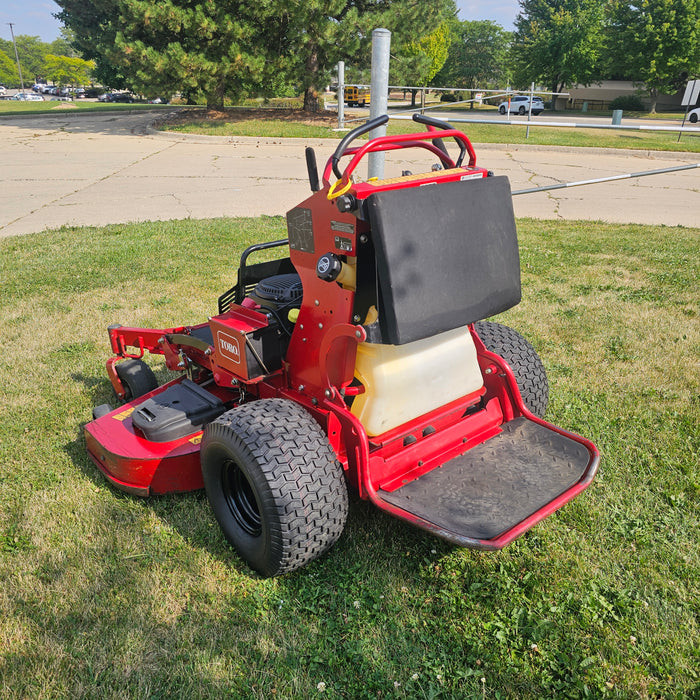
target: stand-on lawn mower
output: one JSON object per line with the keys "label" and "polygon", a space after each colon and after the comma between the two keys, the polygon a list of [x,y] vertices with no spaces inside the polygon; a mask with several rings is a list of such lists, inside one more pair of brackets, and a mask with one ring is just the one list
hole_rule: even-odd
{"label": "stand-on lawn mower", "polygon": [[[288,239],[251,246],[243,253],[236,285],[219,298],[218,314],[201,325],[163,329],[110,326],[109,333],[113,355],[107,362],[108,374],[122,407],[98,406],[85,432],[89,455],[115,487],[140,496],[204,489],[225,536],[249,566],[267,577],[293,571],[325,552],[341,536],[348,509],[348,486],[383,510],[458,545],[489,550],[502,548],[585,489],[598,469],[598,451],[589,441],[543,421],[549,390],[543,365],[530,344],[513,329],[485,320],[520,303],[521,291],[518,247],[509,181],[477,167],[472,145],[463,133],[438,120],[415,115],[428,131],[371,139],[360,146],[349,146],[356,137],[386,123],[387,115],[370,121],[345,136],[326,165],[320,182],[312,149],[306,151],[312,196],[287,213]],[[367,153],[421,148],[439,161],[428,173],[356,182],[353,173]],[[183,374],[160,387],[143,357],[146,352],[164,355],[166,366]],[[288,245],[288,257],[249,263],[255,252]],[[442,141],[453,138],[460,150],[454,161]],[[338,162],[350,158],[342,172]]]}

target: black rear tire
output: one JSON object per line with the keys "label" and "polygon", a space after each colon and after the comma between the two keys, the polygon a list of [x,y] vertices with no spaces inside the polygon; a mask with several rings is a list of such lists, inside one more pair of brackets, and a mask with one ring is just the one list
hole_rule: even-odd
{"label": "black rear tire", "polygon": [[696,114],[691,114],[689,118],[689,121],[694,124],[698,122],[698,115]]}
{"label": "black rear tire", "polygon": [[506,113],[506,109],[504,106],[500,106],[499,108],[499,112],[502,116],[503,115]]}
{"label": "black rear tire", "polygon": [[474,324],[478,335],[488,350],[502,357],[512,369],[525,406],[535,415],[540,418],[544,417],[548,405],[549,393],[548,381],[545,368],[538,354],[529,342],[516,331],[505,325],[487,321],[481,321]]}
{"label": "black rear tire", "polygon": [[293,571],[325,553],[340,537],[347,519],[348,499],[343,470],[324,433],[309,413],[293,402],[281,399],[263,399],[229,410],[205,428],[201,449],[201,463],[205,489],[214,514],[226,538],[250,567],[267,578]]}
{"label": "black rear tire", "polygon": [[129,401],[144,395],[158,387],[158,382],[151,368],[142,360],[133,358],[129,358],[115,365],[115,370],[124,387],[125,391],[124,401]]}

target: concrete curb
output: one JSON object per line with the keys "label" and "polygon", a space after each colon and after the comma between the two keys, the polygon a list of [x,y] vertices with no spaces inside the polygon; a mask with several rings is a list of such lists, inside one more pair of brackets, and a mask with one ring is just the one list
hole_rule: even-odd
{"label": "concrete curb", "polygon": [[[287,145],[300,144],[320,147],[326,145],[332,139],[324,138],[275,137],[216,136],[163,131],[154,127],[157,122],[191,108],[180,107],[168,112],[155,108],[85,111],[59,110],[55,112],[45,112],[14,114],[0,114],[0,120],[47,118],[55,117],[66,118],[108,115],[115,116],[123,115],[132,116],[153,112],[155,118],[145,126],[142,133],[158,138],[178,142],[187,142],[207,144],[256,145]],[[502,143],[489,143],[473,142],[474,147],[479,151],[561,153],[603,155],[614,153],[651,159],[666,159],[673,156],[684,162],[700,162],[700,153],[685,151],[670,151],[638,149],[622,149],[568,146],[556,146]]]}

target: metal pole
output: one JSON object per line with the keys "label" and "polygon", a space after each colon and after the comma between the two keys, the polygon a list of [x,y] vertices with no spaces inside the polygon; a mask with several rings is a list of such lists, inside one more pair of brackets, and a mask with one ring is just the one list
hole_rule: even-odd
{"label": "metal pole", "polygon": [[20,80],[21,88],[22,93],[24,93],[24,86],[20,63],[17,50],[13,29],[13,23],[8,23],[11,33],[18,70]]}
{"label": "metal pole", "polygon": [[[388,105],[389,68],[390,56],[391,33],[388,29],[379,28],[372,31],[371,95],[370,102],[370,120],[387,113]],[[384,152],[369,153],[368,164],[368,177],[384,178]],[[386,135],[386,125],[369,131],[369,139]]]}
{"label": "metal pole", "polygon": [[587,180],[568,183],[564,183],[520,190],[512,192],[512,196],[548,191],[578,186],[608,182],[613,181],[675,172],[693,169],[700,168],[700,163],[691,164],[640,172],[623,174]]}
{"label": "metal pole", "polygon": [[339,61],[337,69],[338,73],[338,88],[337,92],[338,112],[338,129],[343,129],[344,127],[344,61]]}
{"label": "metal pole", "polygon": [[534,89],[534,81],[531,85],[529,97],[528,123],[526,131],[526,139],[529,139],[530,123],[531,120],[532,104]]}
{"label": "metal pole", "polygon": [[690,105],[689,105],[687,106],[686,107],[686,112],[685,112],[681,126],[681,130],[679,130],[679,132],[677,142],[678,143],[680,142],[682,134],[682,129],[684,128],[688,113],[690,109]]}

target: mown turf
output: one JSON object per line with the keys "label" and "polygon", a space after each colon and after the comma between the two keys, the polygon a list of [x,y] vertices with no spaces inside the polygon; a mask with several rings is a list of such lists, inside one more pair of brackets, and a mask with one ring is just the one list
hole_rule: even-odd
{"label": "mown turf", "polygon": [[700,324],[698,316],[700,229],[531,221],[519,221],[524,300],[501,319],[524,333],[541,353],[552,385],[548,420],[591,438],[601,448],[602,464],[597,480],[585,493],[505,550],[489,554],[454,548],[353,499],[346,531],[329,554],[297,572],[274,580],[257,579],[226,545],[202,493],[142,500],[113,490],[87,457],[81,431],[94,405],[111,399],[103,363],[109,354],[106,327],[115,322],[158,326],[199,322],[216,311],[216,296],[231,285],[243,246],[284,234],[282,218],[149,223],[63,230],[0,241],[0,378],[3,393],[0,439],[0,696],[4,698],[598,698],[691,698],[700,696],[700,557],[698,549],[700,502]]}

